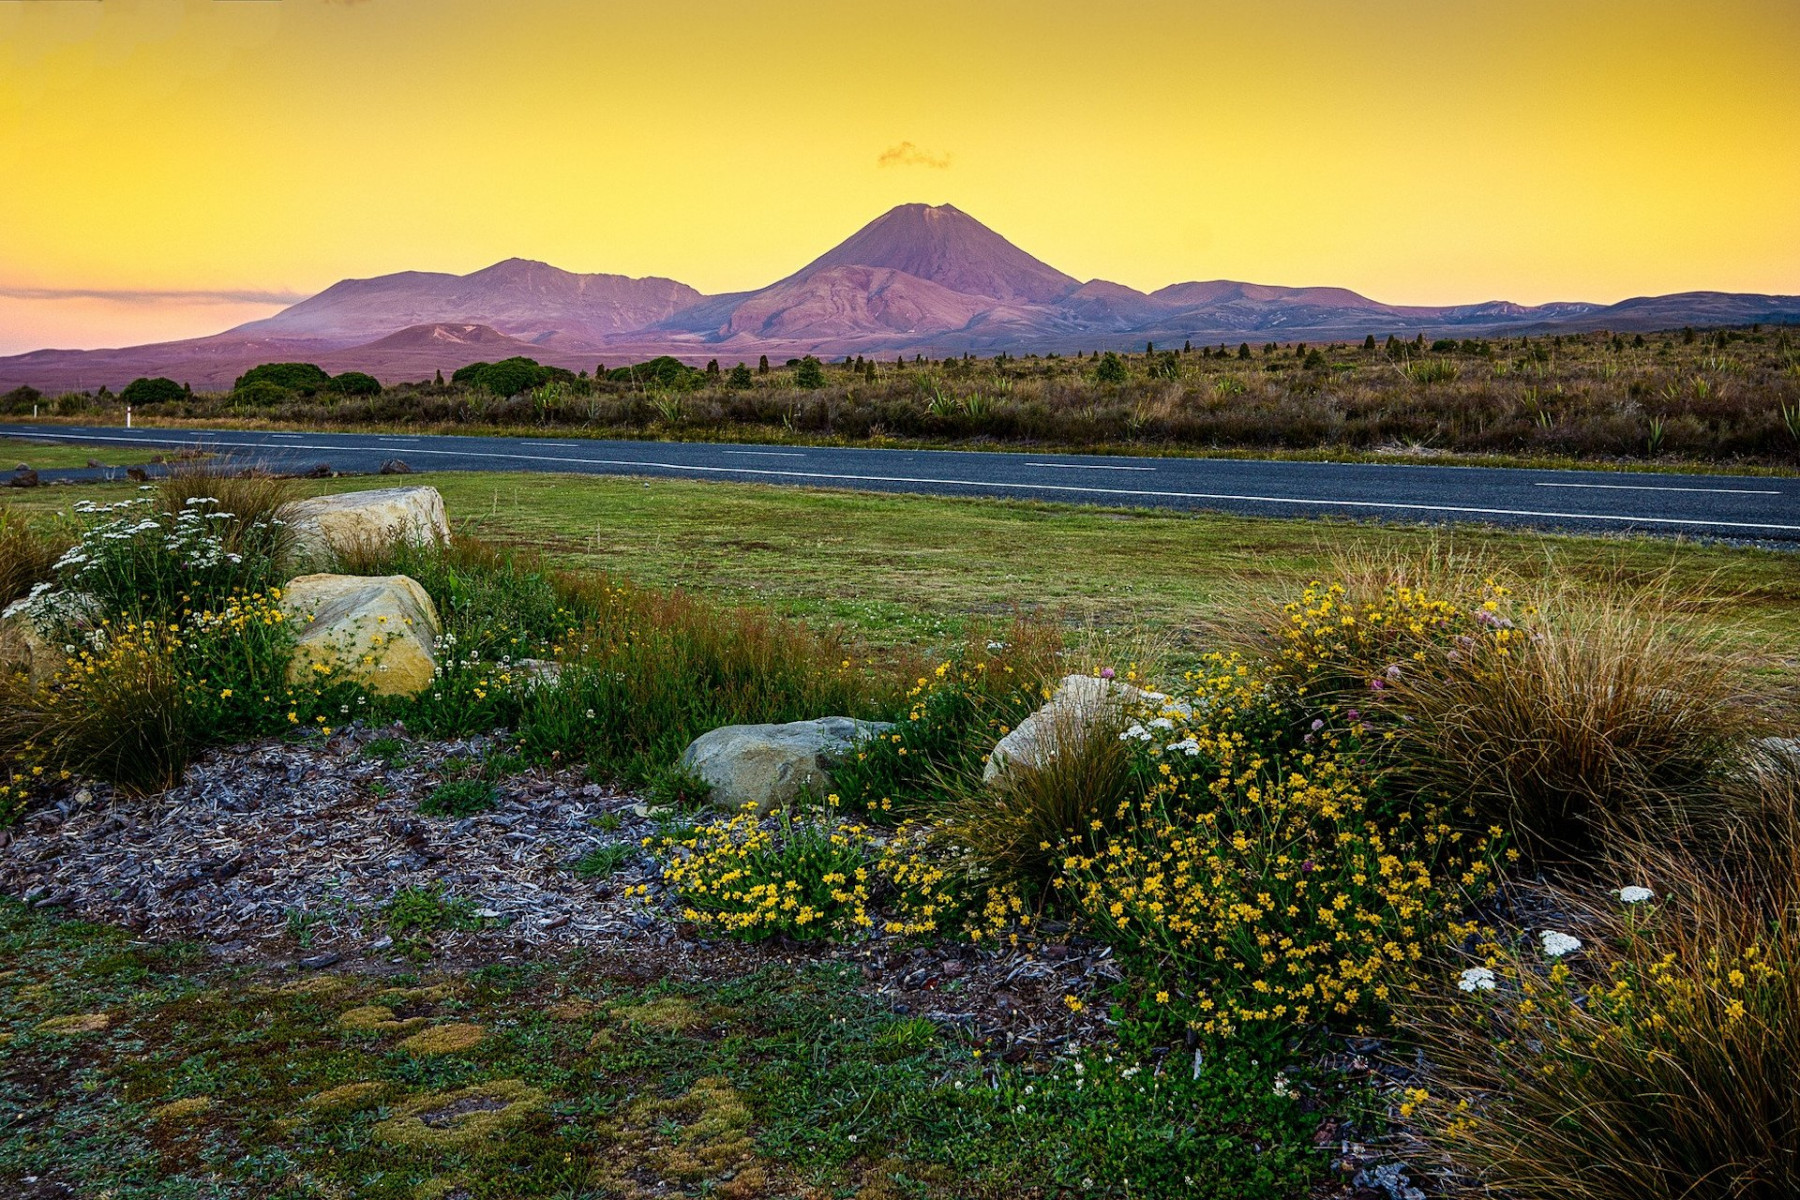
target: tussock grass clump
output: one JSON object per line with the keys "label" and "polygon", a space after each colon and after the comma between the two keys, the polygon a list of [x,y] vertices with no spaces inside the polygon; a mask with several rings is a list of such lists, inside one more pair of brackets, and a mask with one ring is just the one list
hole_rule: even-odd
{"label": "tussock grass clump", "polygon": [[1579,1196],[1602,1200],[1775,1200],[1800,1193],[1800,829],[1800,760],[1791,760],[1755,785],[1763,806],[1741,823],[1754,842],[1743,855],[1699,858],[1656,833],[1617,844],[1601,885],[1559,899],[1584,946],[1571,957],[1549,961],[1527,944],[1490,934],[1463,969],[1489,972],[1488,982],[1458,989],[1454,976],[1420,981],[1409,1000],[1409,1024],[1434,1069],[1421,1099],[1435,1137],[1458,1164],[1507,1194],[1527,1198]]}
{"label": "tussock grass clump", "polygon": [[227,550],[237,554],[286,562],[293,539],[280,520],[280,510],[301,495],[294,481],[257,471],[228,471],[201,464],[188,464],[173,470],[156,482],[156,496],[161,513],[173,517],[200,500],[210,502],[211,511],[229,515],[218,522]]}
{"label": "tussock grass clump", "polygon": [[46,535],[15,514],[0,510],[0,609],[28,595],[33,587],[52,578],[54,565],[67,547],[67,539]]}
{"label": "tussock grass clump", "polygon": [[1031,895],[1042,895],[1059,873],[1071,842],[1086,843],[1093,830],[1116,825],[1121,811],[1145,794],[1141,757],[1118,735],[1128,724],[1122,704],[1095,712],[1060,711],[1045,732],[1046,750],[1035,764],[1008,764],[985,786],[978,778],[958,780],[932,812],[938,838],[970,854],[998,879],[1018,885]]}
{"label": "tussock grass clump", "polygon": [[1398,727],[1400,773],[1417,784],[1466,801],[1516,834],[1522,850],[1542,862],[1570,861],[1592,852],[1618,828],[1701,824],[1718,812],[1718,772],[1747,736],[1747,716],[1739,706],[1729,665],[1712,650],[1712,638],[1671,622],[1638,599],[1571,601],[1567,595],[1551,598],[1529,618],[1529,635],[1502,643],[1486,639],[1404,670],[1388,691],[1404,720]]}
{"label": "tussock grass clump", "polygon": [[1745,743],[1752,722],[1717,628],[1702,629],[1664,581],[1624,581],[1603,593],[1547,583],[1525,589],[1446,546],[1418,558],[1367,555],[1340,562],[1332,584],[1313,583],[1275,618],[1259,620],[1245,640],[1273,659],[1281,686],[1299,703],[1383,730],[1383,760],[1393,782],[1416,794],[1451,801],[1480,826],[1499,825],[1513,835],[1516,847],[1542,865],[1565,864],[1595,851],[1612,831],[1654,820],[1669,826],[1697,827],[1719,814],[1719,773]]}

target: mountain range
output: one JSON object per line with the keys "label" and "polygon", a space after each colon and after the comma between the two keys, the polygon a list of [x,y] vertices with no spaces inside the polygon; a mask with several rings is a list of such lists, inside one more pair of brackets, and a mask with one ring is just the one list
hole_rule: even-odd
{"label": "mountain range", "polygon": [[908,204],[894,208],[794,273],[757,290],[709,296],[670,278],[571,273],[541,262],[513,258],[467,275],[412,271],[340,282],[273,315],[209,337],[109,350],[40,350],[0,359],[0,391],[25,383],[46,391],[121,385],[140,375],[166,375],[205,391],[226,387],[245,369],[260,362],[304,359],[334,372],[356,369],[392,382],[516,354],[575,369],[670,354],[690,362],[820,357],[1130,349],[1148,342],[1331,341],[1377,337],[1656,330],[1682,326],[1800,322],[1800,297],[1703,292],[1637,298],[1610,305],[1574,302],[1526,306],[1499,301],[1453,306],[1396,306],[1336,287],[1282,287],[1223,280],[1179,283],[1148,293],[1103,280],[1081,281],[1048,265],[951,205]]}

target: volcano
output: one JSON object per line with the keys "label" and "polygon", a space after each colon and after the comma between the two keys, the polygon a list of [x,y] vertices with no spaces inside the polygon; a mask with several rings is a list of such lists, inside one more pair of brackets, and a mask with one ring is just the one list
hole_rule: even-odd
{"label": "volcano", "polygon": [[356,368],[390,382],[450,372],[471,361],[523,354],[575,370],[669,354],[690,362],[849,355],[1061,352],[1194,342],[1362,340],[1368,334],[1435,337],[1609,329],[1640,332],[1689,325],[1800,323],[1800,297],[1704,292],[1632,299],[1614,305],[1574,302],[1527,306],[1497,300],[1456,306],[1396,306],[1338,287],[1285,287],[1226,280],[1177,283],[1147,294],[1108,280],[1078,280],[1038,259],[955,206],[912,203],[893,208],[788,276],[753,291],[709,296],[671,278],[573,273],[536,260],[512,258],[466,275],[416,271],[342,281],[272,316],[210,337],[113,350],[42,350],[0,359],[0,392],[24,383],[48,391],[122,385],[140,375],[166,375],[201,389],[227,387],[246,367],[262,361],[305,360],[339,371]]}

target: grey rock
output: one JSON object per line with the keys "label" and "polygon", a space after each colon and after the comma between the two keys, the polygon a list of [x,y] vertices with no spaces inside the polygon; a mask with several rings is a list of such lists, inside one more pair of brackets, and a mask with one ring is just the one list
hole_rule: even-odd
{"label": "grey rock", "polygon": [[1030,768],[1041,766],[1055,755],[1060,738],[1082,737],[1098,722],[1122,712],[1127,705],[1157,698],[1131,685],[1097,676],[1072,674],[1064,678],[1051,698],[999,741],[990,754],[984,770],[984,782],[991,782],[1003,771],[1014,766]]}
{"label": "grey rock", "polygon": [[791,804],[805,789],[822,798],[834,787],[829,772],[858,743],[892,727],[887,723],[862,721],[846,717],[829,717],[783,724],[727,726],[701,735],[685,749],[678,762],[681,768],[710,784],[713,804],[727,811],[736,811],[752,804],[760,814]]}

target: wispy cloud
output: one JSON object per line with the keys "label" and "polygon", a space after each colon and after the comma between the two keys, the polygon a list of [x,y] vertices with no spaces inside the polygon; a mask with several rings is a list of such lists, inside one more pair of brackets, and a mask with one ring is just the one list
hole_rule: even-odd
{"label": "wispy cloud", "polygon": [[127,304],[187,303],[192,304],[291,304],[305,298],[305,294],[283,291],[245,289],[195,290],[182,290],[24,287],[0,284],[0,297],[28,300],[94,299]]}
{"label": "wispy cloud", "polygon": [[951,164],[952,158],[949,152],[939,154],[921,148],[911,141],[903,141],[882,152],[878,159],[878,166],[885,168],[899,166],[921,166],[934,169],[947,169]]}

